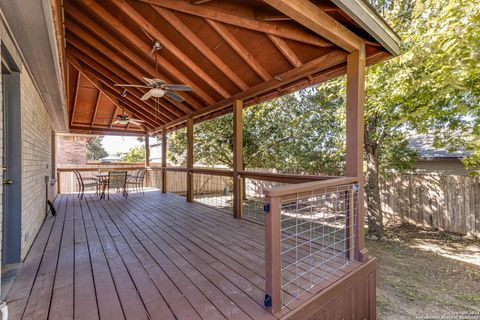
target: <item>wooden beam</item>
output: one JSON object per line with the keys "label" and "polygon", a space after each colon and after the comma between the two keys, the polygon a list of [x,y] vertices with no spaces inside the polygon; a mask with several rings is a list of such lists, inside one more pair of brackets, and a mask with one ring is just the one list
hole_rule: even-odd
{"label": "wooden beam", "polygon": [[347,99],[346,122],[346,163],[345,176],[357,177],[359,189],[357,199],[357,231],[355,254],[356,259],[360,261],[364,261],[368,259],[368,252],[365,247],[364,236],[365,211],[364,202],[364,185],[363,162],[364,138],[364,112],[365,90],[365,69],[366,65],[365,48],[361,46],[361,50],[355,52],[348,55],[347,60]]}
{"label": "wooden beam", "polygon": [[152,24],[137,11],[124,0],[117,0],[113,2],[119,9],[153,37],[157,40],[168,50],[175,56],[193,72],[218,93],[225,98],[229,97],[230,93],[226,90],[207,73],[201,68],[183,52],[183,50],[179,49]]}
{"label": "wooden beam", "polygon": [[95,105],[94,112],[92,116],[91,125],[93,128],[95,120],[97,113],[101,98],[102,94],[100,90],[98,93],[97,100]]}
{"label": "wooden beam", "polygon": [[188,117],[187,122],[187,169],[189,170],[186,174],[187,178],[187,201],[189,202],[193,202],[193,175],[191,171],[189,171],[193,169],[194,164],[193,151],[194,136],[193,119]]}
{"label": "wooden beam", "polygon": [[[346,62],[346,53],[342,50],[334,50],[297,68],[288,71],[270,80],[254,86],[245,91],[230,97],[203,109],[192,113],[188,116],[195,118],[209,114],[223,109],[230,105],[232,105],[235,100],[244,100],[261,94],[282,86],[296,81],[303,78],[307,75],[316,73],[342,64]],[[154,133],[159,131],[164,127],[168,128],[186,121],[187,117],[183,117],[154,129],[150,132]]]}
{"label": "wooden beam", "polygon": [[[67,55],[70,61],[75,60],[80,64],[84,71],[84,74],[88,73],[107,86],[117,94],[119,98],[124,89],[113,85],[120,79],[118,79],[99,64],[88,56],[78,51],[72,50],[71,48],[67,48]],[[141,96],[130,89],[126,90],[131,93],[122,99],[127,100],[138,107],[137,113],[142,115],[140,119],[146,120],[150,120],[154,122],[167,122],[169,118],[166,117],[162,114],[155,114],[153,107],[140,99]]]}
{"label": "wooden beam", "polygon": [[286,42],[286,41],[279,37],[271,35],[267,35],[270,39],[280,51],[284,56],[294,67],[298,67],[302,65],[302,62],[295,53]]}
{"label": "wooden beam", "polygon": [[229,24],[259,32],[270,34],[289,39],[322,47],[327,47],[331,46],[331,43],[314,34],[305,31],[299,28],[292,26],[263,21],[259,21],[252,17],[241,16],[230,11],[222,10],[218,7],[212,4],[206,4],[201,6],[193,5],[187,1],[171,0],[140,0],[140,1],[174,10],[224,23]]}
{"label": "wooden beam", "polygon": [[242,90],[246,90],[248,86],[224,61],[220,58],[189,28],[171,11],[154,5],[154,9],[177,30],[184,37],[197,49],[229,79],[239,88]]}
{"label": "wooden beam", "polygon": [[191,3],[195,5],[197,5],[205,3],[212,1],[213,0],[191,0]]}
{"label": "wooden beam", "polygon": [[150,166],[150,144],[148,131],[145,136],[145,166],[148,167]]}
{"label": "wooden beam", "polygon": [[269,81],[272,77],[254,57],[247,50],[227,27],[221,23],[215,21],[210,19],[205,19],[209,24],[222,38],[252,69],[265,81]]}
{"label": "wooden beam", "polygon": [[233,104],[233,210],[234,218],[241,219],[243,215],[243,193],[242,178],[239,172],[244,171],[243,148],[243,104],[241,100],[235,100]]}
{"label": "wooden beam", "polygon": [[145,135],[145,131],[136,130],[134,131],[125,131],[125,129],[116,129],[115,127],[111,129],[105,128],[107,129],[95,128],[87,128],[74,126],[70,128],[70,132],[93,134],[104,135],[115,135],[126,136],[124,135],[133,136],[143,136]]}
{"label": "wooden beam", "polygon": [[70,118],[70,125],[72,125],[75,111],[78,97],[78,92],[80,88],[81,74],[79,71],[77,77],[76,88],[73,103]]}
{"label": "wooden beam", "polygon": [[281,13],[276,12],[272,10],[267,10],[263,7],[260,7],[255,9],[255,17],[257,20],[264,21],[290,21],[293,20],[289,17]]}
{"label": "wooden beam", "polygon": [[[124,36],[126,40],[135,47],[141,50],[151,63],[154,63],[154,58],[150,53],[152,49],[151,45],[148,45],[139,37],[107,10],[95,1],[83,0],[81,2],[90,9],[91,14],[96,16],[108,26]],[[195,94],[206,101],[209,97],[204,91],[199,88],[165,59],[159,55],[157,56],[159,67],[167,72],[175,78],[175,81],[162,74],[157,75],[168,83],[173,83],[178,81],[190,85],[194,90]],[[188,104],[194,109],[199,109],[204,106],[198,102],[190,93],[185,93],[184,96]],[[132,51],[128,49],[121,51],[137,64],[141,62],[141,68],[148,68],[149,66],[145,64],[145,60],[141,59],[133,59],[136,55],[131,52]],[[149,69],[147,74],[155,74],[153,69]],[[187,110],[183,110],[186,112],[191,112]],[[140,80],[143,81],[140,75]]]}
{"label": "wooden beam", "polygon": [[[83,46],[87,47],[91,46],[101,54],[107,56],[105,60],[109,61],[102,64],[108,63],[111,67],[110,71],[114,72],[118,69],[125,68],[125,65],[129,65],[132,63],[128,62],[115,65],[111,61],[115,59],[114,57],[118,54],[109,48],[114,47],[129,60],[133,62],[142,69],[147,72],[147,75],[154,77],[155,71],[153,67],[152,67],[122,43],[118,39],[107,32],[101,27],[95,24],[92,20],[78,12],[78,10],[71,8],[70,10],[76,14],[77,21],[80,21],[78,25],[72,19],[68,19],[66,25],[68,32],[70,32],[83,41],[84,45],[77,45],[78,49],[83,51]],[[162,104],[165,110],[164,116],[173,118],[186,114],[181,110],[183,106],[178,108],[174,103],[171,107],[168,100],[162,100]],[[146,74],[138,71],[136,75],[138,83],[144,83],[143,78]],[[89,30],[97,35],[103,40],[100,41],[93,37],[88,31]],[[66,40],[71,42],[74,40],[70,35]],[[132,65],[129,69],[135,69]],[[91,49],[89,53],[93,54]],[[126,61],[123,59],[119,58],[115,60],[120,59]],[[108,46],[104,44],[106,42]]]}
{"label": "wooden beam", "polygon": [[117,87],[109,86],[105,84],[105,82],[98,78],[98,75],[96,75],[86,66],[79,61],[74,57],[70,56],[67,51],[67,56],[71,64],[78,70],[99,90],[115,105],[119,108],[117,101],[121,98],[124,103],[125,109],[129,110],[133,114],[138,117],[144,119],[150,128],[160,121],[154,121],[148,117],[136,108],[130,106],[126,101],[126,100],[120,97],[121,91],[116,91]]}
{"label": "wooden beam", "polygon": [[290,17],[302,25],[347,51],[352,52],[359,50],[364,41],[346,27],[331,17],[326,13],[322,11],[319,7],[307,0],[262,0],[266,3]]}
{"label": "wooden beam", "polygon": [[[162,135],[161,148],[162,146],[161,154],[161,158],[162,168],[166,168],[167,166],[167,130],[165,127],[162,131]],[[162,169],[162,193],[166,193],[167,191],[167,174],[164,169],[163,171]]]}

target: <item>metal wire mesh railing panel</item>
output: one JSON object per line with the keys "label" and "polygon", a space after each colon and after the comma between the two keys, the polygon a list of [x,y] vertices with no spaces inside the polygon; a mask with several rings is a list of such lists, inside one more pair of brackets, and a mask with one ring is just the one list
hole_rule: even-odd
{"label": "metal wire mesh railing panel", "polygon": [[193,173],[193,187],[194,201],[210,206],[231,211],[233,210],[233,178],[229,176],[225,176],[212,174],[205,174]]}
{"label": "metal wire mesh railing panel", "polygon": [[162,188],[162,172],[161,168],[150,168],[152,169],[147,172],[146,176],[146,186],[148,187],[160,189]]}
{"label": "metal wire mesh railing panel", "polygon": [[265,199],[264,196],[264,189],[285,185],[285,183],[282,183],[255,179],[245,178],[244,181],[243,213],[243,218],[257,223],[264,224],[264,214],[263,207]]}
{"label": "metal wire mesh railing panel", "polygon": [[356,184],[352,184],[304,193],[291,195],[282,197],[281,204],[281,232],[280,236],[281,256],[281,272],[282,306],[285,307],[297,300],[316,285],[326,280],[336,273],[350,262],[349,258],[352,253],[357,207],[358,188]]}
{"label": "metal wire mesh railing panel", "polygon": [[182,196],[186,196],[187,190],[187,172],[185,171],[166,171],[166,175],[167,183],[166,181],[167,188],[167,192],[172,193],[174,193]]}

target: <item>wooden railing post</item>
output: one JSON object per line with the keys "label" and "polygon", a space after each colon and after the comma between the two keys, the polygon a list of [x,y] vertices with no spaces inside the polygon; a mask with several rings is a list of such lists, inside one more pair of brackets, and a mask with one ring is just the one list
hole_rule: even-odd
{"label": "wooden railing post", "polygon": [[187,202],[193,202],[193,175],[192,171],[194,162],[193,159],[193,118],[188,118],[187,121],[187,168],[188,170],[186,175],[187,183],[187,195],[186,193]]}
{"label": "wooden railing post", "polygon": [[243,102],[239,100],[235,100],[233,104],[233,213],[235,218],[241,219],[243,215],[243,180],[239,172],[243,170]]}
{"label": "wooden railing post", "polygon": [[356,231],[355,256],[358,261],[366,261],[368,258],[368,251],[365,247],[365,242],[364,237],[365,233],[364,229],[365,219],[364,196],[363,154],[364,144],[364,111],[365,89],[365,68],[366,64],[365,47],[363,44],[359,51],[352,52],[347,57],[347,99],[346,122],[346,146],[347,150],[346,155],[346,176],[358,178],[357,214]]}
{"label": "wooden railing post", "polygon": [[273,314],[278,313],[281,309],[282,302],[281,299],[281,257],[280,237],[281,227],[281,216],[280,197],[270,197],[266,196],[265,201],[264,210],[266,215],[264,219],[265,227],[265,297],[264,306]]}
{"label": "wooden railing post", "polygon": [[[145,167],[148,168],[149,168],[150,164],[150,147],[148,130],[145,136]],[[148,186],[149,176],[150,175],[148,169],[145,173],[144,186]]]}
{"label": "wooden railing post", "polygon": [[57,169],[57,193],[60,194],[61,192],[61,180],[60,182],[61,176],[61,171]]}
{"label": "wooden railing post", "polygon": [[167,172],[164,170],[167,166],[167,158],[166,160],[167,154],[167,129],[163,127],[162,132],[162,156],[161,154],[162,162],[162,171],[161,175],[162,183],[162,190],[161,188],[162,193],[166,193],[167,191]]}

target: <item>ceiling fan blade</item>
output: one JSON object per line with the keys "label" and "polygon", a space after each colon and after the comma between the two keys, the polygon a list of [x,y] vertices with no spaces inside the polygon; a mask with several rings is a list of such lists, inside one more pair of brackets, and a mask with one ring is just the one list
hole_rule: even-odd
{"label": "ceiling fan blade", "polygon": [[143,95],[140,99],[141,100],[147,100],[151,98],[152,96],[152,90],[149,90],[148,92]]}
{"label": "ceiling fan blade", "polygon": [[171,91],[166,91],[165,94],[167,96],[174,100],[179,102],[183,102],[184,100],[184,98],[177,94]]}
{"label": "ceiling fan blade", "polygon": [[117,120],[112,123],[114,124],[118,124],[119,122],[119,120]]}
{"label": "ceiling fan blade", "polygon": [[142,123],[145,122],[144,120],[140,119],[136,119],[130,118],[130,120],[134,120],[134,121]]}
{"label": "ceiling fan blade", "polygon": [[131,87],[146,88],[150,88],[149,86],[143,85],[127,84],[114,84],[114,86],[125,87]]}
{"label": "ceiling fan blade", "polygon": [[152,86],[156,84],[156,80],[155,79],[151,79],[149,78],[143,77],[144,81],[150,86]]}
{"label": "ceiling fan blade", "polygon": [[139,126],[143,126],[142,125],[141,123],[134,120],[135,119],[130,119],[129,123],[133,125]]}
{"label": "ceiling fan blade", "polygon": [[165,84],[164,87],[169,90],[180,91],[192,91],[192,90],[191,86],[187,85],[169,84]]}

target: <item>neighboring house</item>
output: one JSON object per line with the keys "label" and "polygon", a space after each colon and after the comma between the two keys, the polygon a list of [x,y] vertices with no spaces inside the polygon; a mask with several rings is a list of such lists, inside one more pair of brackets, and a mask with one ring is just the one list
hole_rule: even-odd
{"label": "neighboring house", "polygon": [[414,135],[409,138],[409,148],[418,152],[419,157],[415,164],[415,168],[418,172],[447,174],[458,175],[467,175],[468,173],[462,160],[462,159],[469,154],[464,150],[451,151],[444,147],[434,147],[434,137],[430,135]]}
{"label": "neighboring house", "polygon": [[122,162],[122,161],[121,157],[113,155],[110,155],[108,156],[100,159],[101,164],[102,163],[109,163],[118,162]]}

